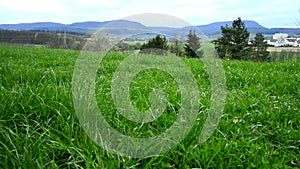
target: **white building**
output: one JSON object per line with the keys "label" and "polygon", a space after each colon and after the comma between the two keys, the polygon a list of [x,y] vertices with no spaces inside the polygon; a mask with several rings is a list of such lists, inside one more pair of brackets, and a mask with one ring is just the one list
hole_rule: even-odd
{"label": "white building", "polygon": [[276,39],[269,39],[271,40],[267,40],[267,44],[273,46],[275,46],[276,45],[278,40]]}
{"label": "white building", "polygon": [[288,34],[284,33],[276,33],[273,35],[273,39],[283,39],[288,37]]}
{"label": "white building", "polygon": [[288,34],[284,34],[280,33],[281,34],[275,34],[273,35],[273,39],[267,40],[267,44],[271,46],[278,47],[283,47],[287,46],[300,47],[300,38],[288,38]]}
{"label": "white building", "polygon": [[287,40],[286,45],[291,46],[297,47],[298,45],[297,39],[295,38],[286,38],[286,42]]}
{"label": "white building", "polygon": [[298,43],[296,39],[292,38],[286,38],[284,39],[272,39],[267,41],[267,44],[275,47],[279,47],[290,46],[298,46]]}

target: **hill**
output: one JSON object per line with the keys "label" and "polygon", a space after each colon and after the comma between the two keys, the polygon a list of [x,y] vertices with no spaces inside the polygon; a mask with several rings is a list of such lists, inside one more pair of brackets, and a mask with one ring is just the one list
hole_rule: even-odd
{"label": "hill", "polygon": [[85,32],[83,33],[89,32],[96,29],[104,27],[109,27],[115,29],[123,29],[124,27],[132,29],[143,29],[146,27],[138,22],[134,22],[125,20],[114,20],[112,21],[97,22],[95,21],[77,22],[70,24],[65,24],[50,22],[43,22],[29,23],[9,24],[0,24],[0,29],[5,30],[33,30],[38,31],[36,30],[43,31],[61,31],[65,30],[71,32]]}
{"label": "hill", "polygon": [[[108,33],[119,35],[136,34],[141,33],[145,33],[145,29],[151,32],[157,32],[173,36],[177,34],[186,34],[191,27],[178,28],[162,27],[148,27],[140,23],[126,20],[113,20],[111,21],[98,22],[94,21],[78,22],[70,24],[66,24],[51,22],[22,23],[18,24],[0,24],[0,30],[20,30],[51,31],[61,31],[76,32],[85,33],[101,28],[105,27]],[[244,20],[245,24],[251,34],[262,33],[266,35],[271,35],[275,33],[287,33],[290,35],[300,35],[300,30],[293,28],[267,28],[258,23],[254,21],[248,20]],[[204,25],[197,25],[196,27],[207,36],[221,36],[220,27],[225,25],[231,26],[233,21],[224,21],[222,22],[216,22]]]}
{"label": "hill", "polygon": [[[205,25],[201,25],[197,26],[199,29],[207,35],[210,36],[217,36],[221,34],[220,29],[221,26],[226,26],[226,25],[230,26],[232,25],[232,21],[225,21],[223,22],[216,22]],[[264,27],[258,23],[254,21],[249,20],[245,20],[244,22],[249,31],[254,34],[258,32],[254,31],[252,30],[264,30],[268,29]]]}

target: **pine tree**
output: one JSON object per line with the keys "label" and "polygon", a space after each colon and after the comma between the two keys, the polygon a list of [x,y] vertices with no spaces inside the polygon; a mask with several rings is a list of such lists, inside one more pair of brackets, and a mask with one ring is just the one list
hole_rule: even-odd
{"label": "pine tree", "polygon": [[217,51],[220,58],[223,59],[227,58],[230,59],[232,58],[232,49],[234,45],[232,42],[233,37],[232,39],[233,33],[232,28],[228,27],[228,25],[224,26],[226,27],[221,26],[221,28],[222,36],[213,42],[216,46],[217,47],[215,47]]}
{"label": "pine tree", "polygon": [[200,39],[196,34],[194,29],[194,31],[190,30],[187,38],[187,42],[184,47],[185,52],[186,56],[194,58],[197,58],[202,57],[202,53],[199,51],[200,45]]}
{"label": "pine tree", "polygon": [[266,61],[268,60],[269,52],[267,50],[267,44],[268,43],[264,42],[264,35],[263,37],[262,33],[257,33],[255,37],[252,46],[253,44],[253,52],[255,55],[255,60],[258,61]]}
{"label": "pine tree", "polygon": [[220,58],[239,59],[239,60],[243,58],[248,56],[250,52],[250,49],[248,45],[249,36],[250,34],[245,26],[244,22],[242,21],[240,17],[233,21],[232,26],[233,27],[228,27],[227,24],[224,28],[222,25],[221,28],[222,36],[213,42],[216,44],[216,50],[217,50],[220,57]]}

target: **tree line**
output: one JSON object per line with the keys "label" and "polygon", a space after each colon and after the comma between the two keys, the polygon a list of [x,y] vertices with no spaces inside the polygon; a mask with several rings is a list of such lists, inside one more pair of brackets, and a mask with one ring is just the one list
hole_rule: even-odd
{"label": "tree line", "polygon": [[[264,40],[264,36],[260,33],[256,34],[255,38],[250,41],[249,38],[250,34],[240,17],[233,21],[231,28],[227,25],[225,26],[221,26],[221,30],[222,36],[212,42],[215,46],[216,51],[221,59],[249,60],[262,61],[269,61],[269,53],[267,50],[267,44]],[[157,49],[168,50],[178,56],[185,56],[193,58],[201,58],[203,55],[203,51],[199,50],[201,46],[200,41],[200,37],[196,36],[195,30],[190,30],[186,41],[184,45],[176,39],[173,44],[168,45],[166,38],[159,35],[142,45],[141,49],[141,53],[163,54],[161,50],[154,50],[155,47]],[[151,47],[152,50],[143,50]],[[155,52],[160,51],[159,53]]]}
{"label": "tree line", "polygon": [[201,58],[203,53],[201,52],[200,47],[200,37],[197,36],[195,30],[190,30],[188,36],[187,34],[187,38],[186,43],[182,42],[177,39],[174,39],[173,43],[168,43],[168,42],[165,36],[161,37],[162,36],[158,35],[142,45],[140,49],[140,53],[145,54],[149,54],[166,55],[168,51],[176,55],[177,56],[184,56],[192,58]]}
{"label": "tree line", "polygon": [[80,50],[83,46],[86,41],[85,40],[85,34],[73,32],[60,32],[38,31],[24,31],[4,30],[0,30],[0,43],[17,44],[28,44],[43,45],[52,48],[58,48],[71,49]]}

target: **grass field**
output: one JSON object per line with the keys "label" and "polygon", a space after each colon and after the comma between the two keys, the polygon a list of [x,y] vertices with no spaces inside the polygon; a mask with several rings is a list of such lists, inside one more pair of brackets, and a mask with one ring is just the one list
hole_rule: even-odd
{"label": "grass field", "polygon": [[[208,76],[201,61],[197,59],[183,59],[192,71],[200,89],[200,101],[202,106],[194,127],[185,139],[170,150],[158,156],[141,159],[123,157],[106,151],[92,141],[81,127],[74,111],[72,91],[72,74],[79,52],[75,51],[40,48],[31,48],[0,46],[0,168],[300,168],[300,74],[300,62],[284,62],[262,63],[239,61],[223,61],[226,77],[228,94],[225,109],[217,129],[207,141],[200,144],[198,140],[206,115],[205,114],[210,105],[209,100],[210,96]],[[177,92],[178,88],[172,77],[162,71],[145,71],[137,75],[131,85],[131,97],[138,109],[145,110],[149,107],[148,95],[151,87],[163,88],[168,94],[168,100],[171,104],[157,121],[143,125],[129,121],[123,117],[118,116],[109,92],[113,73],[121,62],[128,56],[116,53],[110,53],[104,59],[99,66],[96,82],[97,86],[95,91],[100,109],[104,111],[104,116],[109,124],[122,133],[134,137],[150,137],[165,131],[176,120],[180,98]]]}

